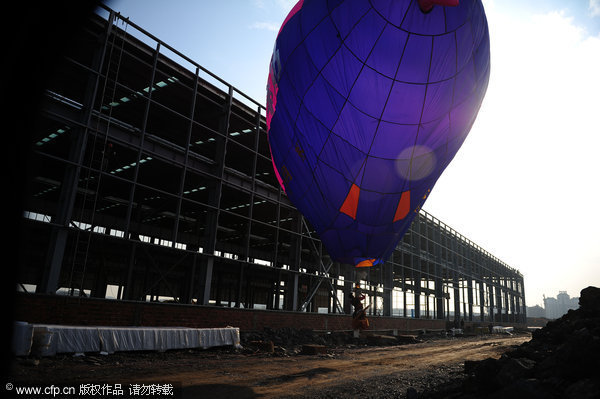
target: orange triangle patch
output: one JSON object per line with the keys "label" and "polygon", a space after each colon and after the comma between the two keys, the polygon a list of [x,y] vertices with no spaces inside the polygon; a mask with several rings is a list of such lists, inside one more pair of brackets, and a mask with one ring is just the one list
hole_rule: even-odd
{"label": "orange triangle patch", "polygon": [[353,184],[352,185],[344,202],[340,208],[340,212],[344,213],[354,219],[356,218],[356,215],[360,193],[360,189],[357,185]]}
{"label": "orange triangle patch", "polygon": [[393,222],[403,219],[407,216],[410,211],[410,191],[404,191],[406,192],[402,192],[397,208],[394,218]]}

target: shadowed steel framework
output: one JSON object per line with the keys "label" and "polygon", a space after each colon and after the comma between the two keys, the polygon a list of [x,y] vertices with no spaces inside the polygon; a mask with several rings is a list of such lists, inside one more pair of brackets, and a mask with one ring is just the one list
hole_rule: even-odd
{"label": "shadowed steel framework", "polygon": [[48,82],[42,113],[32,135],[31,175],[23,219],[24,249],[19,285],[21,290],[139,301],[166,301],[246,308],[314,312],[351,313],[349,294],[357,284],[364,290],[370,314],[480,322],[524,322],[526,317],[523,275],[423,210],[386,263],[365,271],[331,261],[312,228],[281,191],[272,168],[266,134],[265,107],[126,18],[102,6]]}

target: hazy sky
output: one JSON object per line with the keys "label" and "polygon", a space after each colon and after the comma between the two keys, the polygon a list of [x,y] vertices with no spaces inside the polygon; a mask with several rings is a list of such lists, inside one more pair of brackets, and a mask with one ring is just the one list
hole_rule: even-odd
{"label": "hazy sky", "polygon": [[[527,305],[542,304],[542,295],[555,297],[561,289],[578,297],[580,290],[590,285],[600,286],[600,56],[600,0],[483,0],[490,29],[492,67],[489,87],[477,120],[466,141],[433,190],[423,209],[524,274]],[[269,63],[277,31],[296,0],[112,0],[105,4],[264,105]]]}

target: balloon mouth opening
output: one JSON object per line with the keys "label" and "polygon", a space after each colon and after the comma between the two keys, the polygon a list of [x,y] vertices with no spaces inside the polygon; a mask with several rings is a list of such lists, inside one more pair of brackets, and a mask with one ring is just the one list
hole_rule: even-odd
{"label": "balloon mouth opening", "polygon": [[375,259],[367,259],[369,260],[364,260],[359,262],[354,266],[358,268],[365,267],[372,267],[374,264]]}
{"label": "balloon mouth opening", "polygon": [[382,260],[377,258],[358,258],[356,259],[355,260],[355,268],[367,268],[372,267],[381,263],[382,263]]}

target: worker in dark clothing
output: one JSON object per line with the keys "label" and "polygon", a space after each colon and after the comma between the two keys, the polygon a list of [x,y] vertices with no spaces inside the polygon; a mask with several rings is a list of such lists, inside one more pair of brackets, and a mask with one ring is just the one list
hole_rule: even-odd
{"label": "worker in dark clothing", "polygon": [[352,325],[355,330],[368,328],[369,324],[368,320],[366,317],[366,309],[361,302],[366,298],[359,290],[356,294],[356,296],[351,293],[350,295],[351,303],[354,308]]}
{"label": "worker in dark clothing", "polygon": [[354,307],[353,318],[355,318],[358,313],[364,309],[362,302],[365,298],[366,297],[362,294],[357,294],[357,296],[355,296],[351,293],[350,295],[351,301],[352,306]]}

